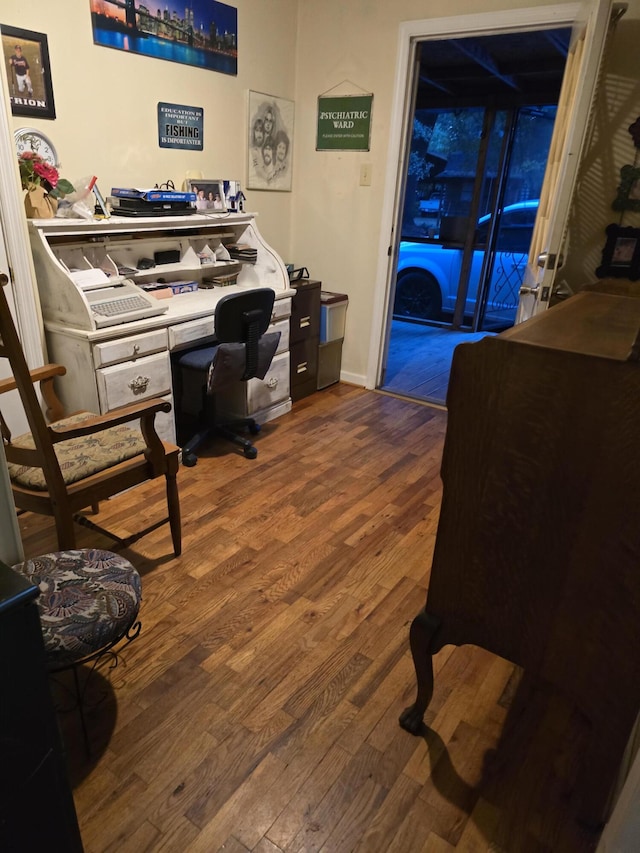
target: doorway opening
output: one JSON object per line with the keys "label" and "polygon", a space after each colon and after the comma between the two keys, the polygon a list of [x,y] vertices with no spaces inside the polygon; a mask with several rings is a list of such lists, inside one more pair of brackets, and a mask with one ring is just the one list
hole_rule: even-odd
{"label": "doorway opening", "polygon": [[416,45],[413,116],[410,125],[404,180],[401,229],[390,330],[381,389],[444,405],[453,350],[459,343],[499,332],[513,325],[530,248],[572,28],[565,28],[430,41]]}

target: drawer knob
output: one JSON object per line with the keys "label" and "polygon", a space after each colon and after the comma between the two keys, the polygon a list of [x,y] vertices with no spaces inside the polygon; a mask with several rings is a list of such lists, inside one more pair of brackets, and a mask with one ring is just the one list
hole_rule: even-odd
{"label": "drawer knob", "polygon": [[133,394],[140,394],[145,392],[148,386],[150,381],[149,377],[138,376],[130,382],[128,383],[128,387],[132,390]]}
{"label": "drawer knob", "polygon": [[140,347],[138,344],[134,344],[133,349],[133,355],[134,357],[138,355],[140,351]]}
{"label": "drawer knob", "polygon": [[268,387],[273,390],[277,387],[278,383],[278,379],[275,377],[271,377],[267,383]]}

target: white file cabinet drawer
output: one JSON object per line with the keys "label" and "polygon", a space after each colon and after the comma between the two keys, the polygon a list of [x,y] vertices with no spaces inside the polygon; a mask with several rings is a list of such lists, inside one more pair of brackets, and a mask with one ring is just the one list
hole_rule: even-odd
{"label": "white file cabinet drawer", "polygon": [[142,358],[136,360],[98,369],[96,373],[100,406],[102,413],[152,397],[166,395],[172,393],[170,360],[168,352],[163,352]]}
{"label": "white file cabinet drawer", "polygon": [[157,352],[161,352],[167,348],[167,334],[166,329],[159,329],[152,332],[122,338],[97,344],[93,348],[95,368],[98,368],[121,362],[138,359]]}

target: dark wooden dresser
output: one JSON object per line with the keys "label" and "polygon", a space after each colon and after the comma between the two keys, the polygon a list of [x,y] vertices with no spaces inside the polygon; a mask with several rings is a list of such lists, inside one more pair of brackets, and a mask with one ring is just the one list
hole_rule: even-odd
{"label": "dark wooden dresser", "polygon": [[0,672],[1,676],[0,717],[0,850],[4,853],[24,853],[28,851],[64,851],[68,853],[82,853],[83,848],[45,666],[44,647],[38,611],[34,602],[39,593],[38,588],[0,561]]}
{"label": "dark wooden dresser", "polygon": [[317,390],[318,358],[321,311],[321,281],[308,279],[299,279],[290,283],[296,292],[292,300],[290,328],[290,381],[292,402],[301,399]]}
{"label": "dark wooden dresser", "polygon": [[523,667],[526,674],[560,689],[588,721],[590,734],[576,794],[585,822],[600,825],[607,815],[609,798],[633,724],[640,710],[640,369],[639,358],[640,299],[599,292],[585,292],[498,336],[456,347],[448,396],[448,424],[442,465],[443,497],[426,605],[411,626],[411,644],[418,684],[417,701],[401,715],[401,726],[416,734],[434,689],[431,656],[447,645],[475,644]]}

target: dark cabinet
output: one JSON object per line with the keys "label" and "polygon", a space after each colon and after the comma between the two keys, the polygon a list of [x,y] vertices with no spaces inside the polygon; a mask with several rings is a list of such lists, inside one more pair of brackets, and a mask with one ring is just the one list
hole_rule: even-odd
{"label": "dark cabinet", "polygon": [[0,703],[0,849],[5,853],[23,853],[27,851],[63,851],[67,853],[82,853],[83,848],[52,700],[49,690],[40,622],[35,600],[39,589],[0,561],[0,688],[2,692]]}
{"label": "dark cabinet", "polygon": [[301,279],[290,283],[296,292],[292,300],[290,335],[290,360],[291,370],[290,381],[292,402],[301,399],[317,390],[318,360],[321,308],[321,281]]}
{"label": "dark cabinet", "polygon": [[640,370],[639,357],[640,299],[594,292],[580,294],[498,336],[459,345],[455,350],[447,399],[448,423],[442,466],[443,496],[426,606],[413,623],[411,641],[418,684],[418,699],[401,717],[402,726],[417,734],[434,686],[431,656],[447,644],[475,644],[520,665],[533,680],[555,686],[569,696],[592,728],[575,790],[585,822],[596,824],[607,817],[607,803],[631,731],[640,710],[640,526],[637,519],[640,502]]}

